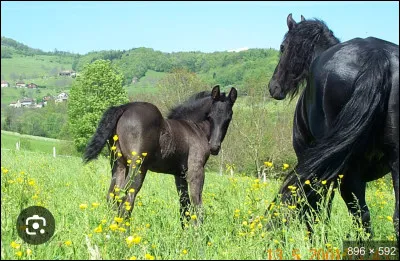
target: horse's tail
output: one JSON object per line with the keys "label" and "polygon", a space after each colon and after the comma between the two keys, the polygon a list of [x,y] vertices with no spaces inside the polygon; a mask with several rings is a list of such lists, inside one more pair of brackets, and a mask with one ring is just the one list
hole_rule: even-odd
{"label": "horse's tail", "polygon": [[354,91],[350,99],[339,113],[335,122],[325,137],[319,140],[302,155],[302,159],[296,167],[297,174],[302,178],[309,179],[315,178],[330,181],[343,171],[353,152],[362,150],[368,137],[371,132],[372,128],[376,127],[376,122],[384,110],[388,94],[391,86],[390,79],[390,62],[385,52],[380,50],[370,52],[353,84]]}
{"label": "horse's tail", "polygon": [[89,142],[85,149],[83,160],[85,164],[86,163],[94,159],[96,159],[108,140],[109,140],[114,132],[117,123],[119,119],[126,109],[128,104],[124,104],[119,106],[111,107],[105,111],[100,121],[95,133]]}

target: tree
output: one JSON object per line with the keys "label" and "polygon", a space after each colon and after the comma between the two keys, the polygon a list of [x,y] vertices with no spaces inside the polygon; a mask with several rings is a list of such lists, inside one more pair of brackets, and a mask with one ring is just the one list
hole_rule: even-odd
{"label": "tree", "polygon": [[105,110],[112,106],[119,105],[128,102],[127,94],[122,85],[123,81],[123,77],[116,67],[112,66],[110,61],[101,60],[97,60],[92,63],[85,66],[80,76],[73,82],[68,103],[68,112],[70,128],[77,151],[83,152],[86,145],[91,137],[96,131],[97,125]]}

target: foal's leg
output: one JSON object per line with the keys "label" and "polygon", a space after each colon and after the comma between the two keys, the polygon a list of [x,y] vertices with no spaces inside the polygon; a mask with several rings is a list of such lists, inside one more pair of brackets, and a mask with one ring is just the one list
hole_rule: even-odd
{"label": "foal's leg", "polygon": [[119,193],[114,193],[114,190],[116,187],[121,188],[125,179],[128,170],[124,161],[120,158],[115,161],[115,162],[110,164],[114,164],[112,168],[112,174],[111,183],[108,191],[107,198],[107,199],[110,203],[113,199],[110,198],[110,193],[118,194]]}
{"label": "foal's leg", "polygon": [[[122,217],[130,217],[131,214],[134,206],[134,203],[136,196],[139,192],[141,188],[147,173],[147,168],[142,165],[138,173],[133,177],[131,176],[134,175],[134,171],[132,170],[130,174],[126,177],[125,181],[123,184],[122,189],[126,188],[126,195],[123,199],[122,202],[124,202],[120,205],[119,216]],[[129,192],[130,189],[134,189],[133,193]]]}
{"label": "foal's leg", "polygon": [[191,202],[195,210],[197,216],[197,220],[198,220],[200,224],[203,220],[202,197],[202,192],[204,184],[204,180],[205,176],[204,169],[203,165],[195,164],[190,164],[192,165],[188,167],[187,178],[187,182],[188,180]]}
{"label": "foal's leg", "polygon": [[372,231],[370,219],[370,213],[367,205],[365,199],[366,186],[366,182],[361,180],[359,177],[349,176],[353,174],[349,170],[345,175],[340,185],[341,195],[345,202],[347,206],[349,211],[356,219],[358,223],[361,217],[362,225],[366,233],[370,233],[369,234],[370,239],[372,236]]}
{"label": "foal's leg", "polygon": [[182,228],[184,228],[184,220],[189,218],[185,213],[189,211],[190,201],[188,191],[188,184],[184,176],[179,175],[175,175],[175,182],[179,196],[180,196],[180,219]]}

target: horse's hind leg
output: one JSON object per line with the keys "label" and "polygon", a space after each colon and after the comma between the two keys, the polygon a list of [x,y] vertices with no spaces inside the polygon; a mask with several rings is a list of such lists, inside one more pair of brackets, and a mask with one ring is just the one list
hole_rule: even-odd
{"label": "horse's hind leg", "polygon": [[399,159],[397,155],[397,159],[394,160],[389,162],[389,163],[391,170],[393,183],[395,198],[395,208],[393,218],[394,227],[397,239],[398,244],[399,242],[399,189],[400,191],[399,184]]}
{"label": "horse's hind leg", "polygon": [[182,228],[184,228],[184,224],[185,216],[187,220],[190,217],[185,213],[189,211],[190,201],[189,195],[188,192],[188,184],[185,178],[179,174],[174,176],[175,178],[175,182],[179,196],[180,196],[180,219]]}
{"label": "horse's hind leg", "polygon": [[110,202],[114,199],[111,199],[110,193],[113,193],[114,195],[118,195],[118,193],[115,193],[115,188],[121,188],[125,179],[128,170],[126,164],[122,158],[118,158],[115,162],[111,162],[112,166],[112,176],[110,185],[107,196],[107,200]]}
{"label": "horse's hind leg", "polygon": [[[126,195],[122,201],[124,202],[120,205],[119,214],[120,217],[128,217],[130,216],[132,212],[134,207],[134,203],[136,196],[139,192],[142,186],[147,173],[147,168],[142,165],[137,173],[133,169],[131,172],[126,178],[124,183],[123,184],[122,189],[126,189]],[[133,191],[130,190],[133,189]]]}
{"label": "horse's hind leg", "polygon": [[344,177],[340,184],[341,195],[346,204],[349,211],[356,219],[357,223],[361,219],[365,232],[372,238],[372,231],[370,219],[370,212],[366,203],[365,197],[366,187],[366,182],[355,176],[350,176],[358,174],[353,172],[349,171],[346,172]]}

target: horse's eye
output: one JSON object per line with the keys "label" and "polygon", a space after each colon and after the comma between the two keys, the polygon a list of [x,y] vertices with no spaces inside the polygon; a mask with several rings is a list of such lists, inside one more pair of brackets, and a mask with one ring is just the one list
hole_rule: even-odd
{"label": "horse's eye", "polygon": [[280,46],[280,52],[283,53],[284,51],[284,45],[282,43]]}

